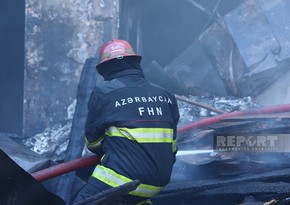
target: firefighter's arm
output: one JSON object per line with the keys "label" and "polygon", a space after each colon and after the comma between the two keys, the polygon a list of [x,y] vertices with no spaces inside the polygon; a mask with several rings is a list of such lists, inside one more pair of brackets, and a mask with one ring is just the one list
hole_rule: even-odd
{"label": "firefighter's arm", "polygon": [[179,120],[180,116],[177,102],[175,99],[174,104],[173,112],[174,128],[174,133],[173,138],[172,149],[174,156],[175,160],[176,158],[176,154],[178,150],[177,143],[177,127]]}
{"label": "firefighter's arm", "polygon": [[104,116],[103,111],[104,113],[104,108],[101,97],[98,93],[94,91],[91,95],[88,104],[88,114],[85,129],[85,142],[87,147],[90,151],[99,155],[102,155],[102,150],[103,148],[102,143],[104,136],[105,131]]}

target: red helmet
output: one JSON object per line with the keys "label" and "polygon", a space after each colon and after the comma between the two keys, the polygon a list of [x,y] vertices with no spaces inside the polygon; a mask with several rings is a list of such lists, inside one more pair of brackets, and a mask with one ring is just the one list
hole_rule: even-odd
{"label": "red helmet", "polygon": [[115,39],[113,39],[108,42],[104,44],[101,48],[99,56],[100,61],[97,65],[96,68],[97,68],[103,63],[109,61],[113,59],[121,59],[125,56],[134,56],[139,58],[143,58],[139,55],[136,55],[132,47],[127,41],[123,40]]}

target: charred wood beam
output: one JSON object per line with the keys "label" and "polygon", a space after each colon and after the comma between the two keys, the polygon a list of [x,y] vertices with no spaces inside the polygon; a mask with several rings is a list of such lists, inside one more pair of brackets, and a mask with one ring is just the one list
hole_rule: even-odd
{"label": "charred wood beam", "polygon": [[289,205],[289,183],[274,183],[252,182],[247,182],[228,186],[224,186],[216,188],[217,189],[208,190],[195,194],[187,195],[181,195],[177,197],[171,198],[159,198],[152,202],[157,202],[163,204],[173,205],[175,203],[169,203],[166,201],[178,201],[178,204],[196,204],[217,204],[230,205],[234,204],[255,205]]}
{"label": "charred wood beam", "polygon": [[[81,157],[84,146],[84,142],[83,140],[85,124],[88,111],[87,108],[88,101],[91,93],[96,84],[97,78],[97,74],[95,68],[96,62],[99,61],[95,58],[88,58],[85,63],[83,67],[77,92],[77,102],[73,119],[69,142],[66,152],[65,161],[75,159]],[[73,194],[72,188],[72,184],[75,180],[76,177],[74,172],[72,172],[67,175],[62,176],[59,182],[58,191],[59,195],[67,201],[69,201],[74,193]]]}
{"label": "charred wood beam", "polygon": [[212,111],[216,113],[222,114],[227,112],[224,111],[216,108],[203,103],[200,103],[195,101],[182,96],[176,95],[175,96],[177,100],[185,102],[199,107]]}
{"label": "charred wood beam", "polygon": [[264,173],[253,174],[253,173],[232,179],[222,180],[223,179],[203,180],[193,181],[189,182],[175,183],[169,184],[157,197],[157,198],[168,197],[177,197],[180,195],[184,195],[188,194],[190,195],[194,195],[207,190],[214,189],[221,187],[223,187],[235,185],[242,183],[249,182],[261,182],[282,181],[280,182],[289,180],[290,174],[290,168],[285,168],[287,169],[276,170],[278,171],[272,171]]}
{"label": "charred wood beam", "polygon": [[78,88],[76,97],[77,101],[74,115],[72,125],[69,142],[66,153],[65,161],[77,158],[77,157],[81,157],[82,150],[84,145],[83,140],[85,124],[88,111],[87,110],[87,106],[90,95],[96,84],[97,78],[97,73],[94,67],[96,66],[97,60],[96,58],[88,58],[85,63],[83,67]]}
{"label": "charred wood beam", "polygon": [[237,184],[232,185],[228,186],[221,186],[214,189],[212,189],[204,191],[197,193],[197,196],[221,195],[232,194],[241,194],[246,195],[251,194],[253,197],[253,195],[272,194],[274,193],[285,194],[289,193],[290,189],[290,185],[289,183],[281,182],[260,182],[254,181],[256,182],[245,182]]}

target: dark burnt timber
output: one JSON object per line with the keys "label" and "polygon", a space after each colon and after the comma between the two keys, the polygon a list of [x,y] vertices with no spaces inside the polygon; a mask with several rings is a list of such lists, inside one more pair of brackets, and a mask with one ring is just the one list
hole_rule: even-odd
{"label": "dark burnt timber", "polygon": [[68,147],[66,153],[65,161],[81,157],[82,150],[84,145],[83,140],[85,123],[87,115],[87,106],[90,95],[94,88],[96,84],[97,80],[97,74],[95,66],[99,59],[93,58],[88,58],[85,63],[83,67],[77,92],[76,96],[77,102],[73,119],[70,137]]}
{"label": "dark burnt timber", "polygon": [[188,205],[193,203],[198,204],[227,204],[231,205],[244,203],[245,198],[252,196],[260,205],[262,201],[269,201],[274,198],[284,195],[289,194],[290,190],[290,168],[274,171],[267,171],[259,173],[250,173],[243,175],[235,176],[230,179],[225,177],[217,179],[197,180],[180,183],[172,183],[160,194],[155,199],[155,201],[161,204],[176,204],[176,203]]}
{"label": "dark burnt timber", "polygon": [[174,94],[182,95],[186,95],[190,94],[184,87],[180,86],[178,82],[171,76],[168,75],[164,70],[156,61],[152,61],[150,65],[146,67],[143,71],[144,75],[149,81],[162,87]]}
{"label": "dark burnt timber", "polygon": [[[81,157],[84,146],[84,140],[83,142],[85,124],[88,111],[87,110],[87,106],[90,95],[96,84],[97,78],[97,74],[95,68],[96,63],[99,60],[95,58],[90,58],[86,60],[86,61],[83,67],[78,88],[76,96],[77,102],[73,119],[69,141],[66,153],[65,161],[67,161]],[[58,184],[58,192],[61,197],[67,201],[71,199],[75,191],[73,188],[73,183],[77,181],[75,173],[71,172],[69,174],[62,176]]]}
{"label": "dark burnt timber", "polygon": [[0,162],[1,160],[0,169],[0,203],[2,205],[36,205],[40,204],[47,205],[65,205],[65,202],[57,196],[49,192],[38,182],[29,174],[24,170],[9,157],[5,152],[0,149]]}
{"label": "dark burnt timber", "polygon": [[[269,171],[263,170],[266,172],[258,173],[248,173],[231,179],[227,179],[226,177],[218,179],[200,180],[188,182],[176,183],[172,183],[169,185],[167,187],[160,195],[160,197],[165,196],[176,196],[181,193],[185,195],[185,192],[191,193],[195,192],[195,193],[216,188],[225,186],[234,185],[238,183],[247,182],[255,182],[255,181],[272,183],[276,181],[281,181],[279,182],[285,181],[285,184],[286,183],[290,182],[290,168],[285,168],[287,169],[283,169],[274,171]],[[290,186],[284,191],[290,191]],[[272,192],[270,191],[268,190],[268,192]]]}
{"label": "dark burnt timber", "polygon": [[[217,152],[210,154],[206,153],[200,154],[197,153],[186,156],[179,156],[177,162],[172,178],[171,182],[162,193],[153,200],[156,204],[165,204],[169,205],[178,204],[188,205],[193,204],[204,204],[227,205],[240,204],[251,205],[255,204],[260,205],[275,199],[275,204],[289,204],[288,200],[290,189],[290,178],[289,151],[282,152],[236,151]],[[232,113],[233,116],[226,117],[217,121],[213,120],[208,124],[204,124],[197,121],[190,133],[180,132],[178,140],[179,150],[193,150],[200,151],[212,149],[214,135],[218,133],[229,134],[251,135],[256,134],[266,135],[271,133],[276,134],[290,133],[290,128],[289,111],[285,110],[277,113],[273,112],[272,108],[260,108],[250,111],[243,111],[242,115]],[[289,143],[286,138],[284,142],[286,147]],[[221,119],[222,114],[213,118]],[[179,129],[183,132],[183,127]]]}

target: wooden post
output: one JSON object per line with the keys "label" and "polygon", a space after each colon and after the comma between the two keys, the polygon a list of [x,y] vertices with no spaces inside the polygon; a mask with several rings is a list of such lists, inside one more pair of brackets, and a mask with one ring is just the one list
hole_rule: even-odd
{"label": "wooden post", "polygon": [[[84,146],[84,132],[87,115],[88,113],[87,106],[90,95],[96,84],[97,78],[97,72],[95,66],[98,60],[95,58],[88,58],[85,63],[83,67],[77,92],[76,99],[77,101],[71,129],[69,143],[66,151],[65,160],[66,161],[72,160],[81,157]],[[61,197],[67,201],[71,199],[73,193],[72,189],[72,185],[75,180],[76,176],[74,171],[70,173],[62,176],[60,180],[57,192]]]}

